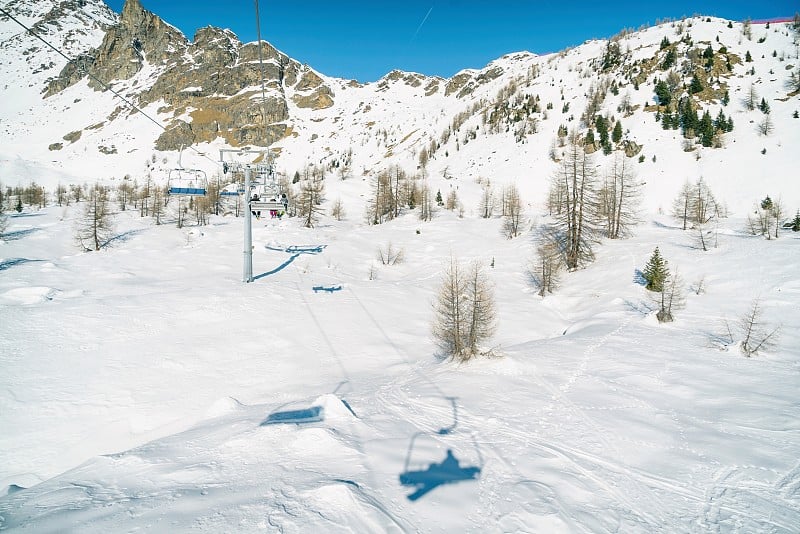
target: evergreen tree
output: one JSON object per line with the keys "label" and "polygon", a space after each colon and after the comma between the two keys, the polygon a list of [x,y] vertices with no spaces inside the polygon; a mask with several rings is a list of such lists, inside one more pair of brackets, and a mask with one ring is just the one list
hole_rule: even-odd
{"label": "evergreen tree", "polygon": [[693,137],[692,133],[697,131],[699,120],[692,99],[688,97],[684,97],[679,104],[679,121],[684,137]]}
{"label": "evergreen tree", "polygon": [[667,36],[664,36],[660,44],[660,50],[664,50],[666,48],[671,44]]}
{"label": "evergreen tree", "polygon": [[746,51],[745,61],[748,62],[752,62],[753,60],[750,51],[748,51],[750,50]]}
{"label": "evergreen tree", "polygon": [[595,143],[594,131],[590,128],[587,132],[584,142],[584,145],[589,146],[593,146]]}
{"label": "evergreen tree", "polygon": [[727,119],[722,109],[721,108],[714,122],[714,126],[715,130],[718,130],[723,132],[727,131]]}
{"label": "evergreen tree", "polygon": [[695,94],[703,91],[704,88],[702,82],[696,74],[692,78],[689,89],[691,94]]}
{"label": "evergreen tree", "polygon": [[706,110],[703,115],[703,116],[699,122],[698,129],[698,133],[701,139],[701,143],[704,147],[708,147],[712,146],[715,129],[709,112]]}
{"label": "evergreen tree", "polygon": [[659,80],[656,84],[655,89],[655,93],[658,99],[658,103],[663,106],[669,106],[671,99],[671,93],[668,84],[663,80]]}
{"label": "evergreen tree", "polygon": [[436,195],[435,199],[438,206],[443,206],[444,204],[440,189],[439,191],[438,189]]}
{"label": "evergreen tree", "polygon": [[602,68],[605,71],[610,69],[620,64],[621,58],[621,53],[619,43],[608,41],[606,49],[603,59]]}
{"label": "evergreen tree", "polygon": [[607,119],[601,115],[597,115],[595,122],[598,133],[601,146],[603,148],[604,154],[609,154],[611,151],[611,146],[609,138],[609,123]]}
{"label": "evergreen tree", "polygon": [[759,109],[765,114],[770,113],[770,107],[764,97],[762,97],[761,102],[759,105]]}
{"label": "evergreen tree", "polygon": [[661,65],[662,70],[667,70],[674,65],[677,58],[677,54],[674,48],[670,48],[667,52],[663,61]]}
{"label": "evergreen tree", "polygon": [[651,291],[658,292],[663,291],[665,283],[669,275],[669,271],[667,261],[663,259],[657,246],[648,261],[642,274],[643,277],[646,282],[645,288]]}
{"label": "evergreen tree", "polygon": [[621,121],[618,120],[616,123],[612,132],[612,141],[616,143],[619,143],[622,139],[623,132],[621,124]]}
{"label": "evergreen tree", "polygon": [[795,217],[792,222],[792,227],[791,227],[794,232],[796,232],[800,231],[800,210],[798,210]]}
{"label": "evergreen tree", "polygon": [[673,122],[674,120],[672,115],[669,111],[665,111],[663,115],[662,116],[662,128],[665,130],[669,129],[673,127]]}

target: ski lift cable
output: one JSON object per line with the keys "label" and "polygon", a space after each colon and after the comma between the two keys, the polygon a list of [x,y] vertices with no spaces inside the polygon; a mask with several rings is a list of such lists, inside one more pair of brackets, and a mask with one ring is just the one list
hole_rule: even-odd
{"label": "ski lift cable", "polygon": [[257,31],[258,47],[259,62],[261,82],[262,112],[262,116],[264,131],[263,143],[266,145],[267,119],[266,91],[265,86],[265,71],[263,59],[262,45],[259,10],[259,0],[254,0],[255,6],[256,27]]}
{"label": "ski lift cable", "polygon": [[[163,130],[167,131],[166,127],[117,91],[88,71],[84,65],[81,64],[77,67],[87,76],[98,83],[103,87],[136,111],[140,113],[157,126]],[[19,20],[6,10],[0,6],[0,13],[9,18],[26,30],[26,32],[39,40],[63,58],[70,62],[74,62],[75,60],[43,38],[32,29]],[[218,162],[212,159],[202,152],[189,145],[189,148],[201,156],[207,159],[216,165]]]}

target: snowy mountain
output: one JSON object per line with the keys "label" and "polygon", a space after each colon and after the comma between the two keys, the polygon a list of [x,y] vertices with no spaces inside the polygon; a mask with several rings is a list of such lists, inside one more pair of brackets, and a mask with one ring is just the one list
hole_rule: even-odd
{"label": "snowy mountain", "polygon": [[[800,208],[800,186],[796,178],[800,96],[788,84],[799,73],[798,34],[792,23],[751,24],[701,17],[665,23],[543,56],[521,51],[445,80],[396,70],[368,84],[328,77],[266,45],[266,99],[262,99],[257,47],[220,28],[203,28],[191,40],[132,0],[118,17],[99,0],[11,2],[2,8],[69,57],[62,57],[7,16],[0,18],[3,85],[0,89],[0,182],[3,188],[36,184],[49,192],[47,206],[7,207],[0,263],[0,530],[47,532],[679,532],[796,532],[800,519],[800,336],[800,286],[796,273],[798,233],[783,228],[778,239],[751,234],[747,219],[767,195],[783,204],[787,220]],[[283,177],[324,172],[325,192],[319,224],[307,229],[298,217],[260,218],[252,228],[255,281],[242,284],[242,220],[231,211],[175,227],[184,204],[168,198],[161,223],[127,204],[116,213],[110,247],[86,254],[74,242],[87,203],[54,201],[58,185],[164,182],[178,162],[222,179],[218,149],[258,145],[265,134]],[[565,131],[574,131],[602,177],[624,153],[642,187],[631,237],[597,242],[593,262],[563,276],[557,291],[540,297],[533,276],[552,180],[567,155]],[[435,297],[449,259],[482,261],[493,288],[499,327],[489,343],[495,356],[460,364],[440,358],[430,333]],[[459,202],[424,221],[410,205],[380,225],[366,219],[377,175],[394,168]],[[674,322],[659,323],[657,295],[643,288],[642,272],[656,246],[686,285]],[[702,179],[723,208],[711,227],[685,230],[670,212],[683,186]],[[516,184],[525,207],[521,235],[509,240],[499,210],[485,218],[485,193]],[[755,302],[759,329],[781,335],[749,358],[741,350]],[[703,140],[699,122],[705,113],[726,122]],[[402,252],[400,262],[384,262],[388,248]],[[685,110],[699,119],[687,132]],[[707,250],[697,245],[698,234],[709,238]]]}
{"label": "snowy mountain", "polygon": [[[181,146],[193,146],[206,157],[187,151],[191,166],[218,172],[218,148],[259,145],[265,133],[281,170],[290,175],[313,164],[359,178],[398,165],[412,173],[418,173],[420,152],[428,152],[427,176],[473,181],[482,177],[499,183],[517,181],[528,201],[541,201],[545,183],[556,167],[551,152],[561,126],[586,132],[597,114],[622,124],[625,139],[644,159],[638,169],[642,179],[670,182],[675,193],[684,181],[702,176],[736,213],[742,213],[764,195],[781,196],[789,206],[800,205],[797,183],[783,179],[792,173],[798,99],[786,82],[800,68],[791,23],[749,24],[699,17],[620,34],[608,41],[592,41],[547,57],[518,52],[496,60],[479,71],[466,70],[447,80],[397,71],[369,84],[326,77],[267,45],[265,49],[267,92],[262,102],[257,45],[240,43],[231,32],[210,27],[199,30],[193,42],[133,0],[127,2],[119,19],[98,0],[69,4],[42,2],[28,9],[22,1],[7,7],[48,33],[42,35],[74,60],[69,63],[8,19],[3,22],[3,48],[11,60],[2,66],[5,79],[26,79],[29,83],[5,85],[2,96],[9,105],[0,120],[5,137],[3,164],[16,160],[44,162],[77,181],[143,176],[150,169],[142,162],[165,155],[173,167]],[[698,115],[722,113],[733,121],[734,129],[714,139],[722,148],[702,147],[699,142],[685,142],[681,130],[662,129],[654,86],[672,73],[674,100],[689,94],[692,76],[698,76],[704,90],[690,94]],[[758,130],[764,114],[742,104],[751,91],[770,106],[771,132],[763,136]],[[670,177],[662,159],[690,167],[691,175]],[[644,196],[648,208],[665,208],[662,197]],[[663,67],[668,53],[675,54],[672,67]],[[702,53],[710,46],[713,55],[710,65]],[[148,116],[135,112],[128,104],[139,106]],[[6,174],[6,183],[20,178]]]}

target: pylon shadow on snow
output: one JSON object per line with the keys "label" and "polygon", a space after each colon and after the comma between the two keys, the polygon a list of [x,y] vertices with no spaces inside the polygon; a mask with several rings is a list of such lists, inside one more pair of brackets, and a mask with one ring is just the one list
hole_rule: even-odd
{"label": "pylon shadow on snow", "polygon": [[288,259],[278,266],[271,270],[252,277],[254,281],[277,273],[288,267],[298,256],[305,254],[315,255],[321,253],[328,245],[308,245],[292,246],[281,248],[265,245],[265,249],[269,250],[293,254]]}

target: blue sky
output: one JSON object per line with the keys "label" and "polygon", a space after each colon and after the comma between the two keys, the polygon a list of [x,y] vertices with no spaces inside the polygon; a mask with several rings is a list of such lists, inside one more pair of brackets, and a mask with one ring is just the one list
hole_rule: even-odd
{"label": "blue sky", "polygon": [[[541,1],[407,0],[400,2],[368,1],[260,0],[261,36],[283,52],[326,75],[356,79],[363,82],[374,81],[394,68],[448,78],[463,68],[480,68],[504,54],[524,50],[542,54],[577,45],[589,39],[610,37],[623,29],[655,24],[656,20],[701,14],[737,20],[790,16],[800,9],[796,1],[782,0],[756,2],[751,0],[649,2],[645,1],[591,2],[575,1],[563,3]],[[243,42],[256,41],[255,0],[195,0],[191,2],[168,0],[139,0],[144,7],[180,29],[192,40],[196,29],[209,25],[231,29]],[[121,12],[124,0],[105,0],[114,11]]]}

